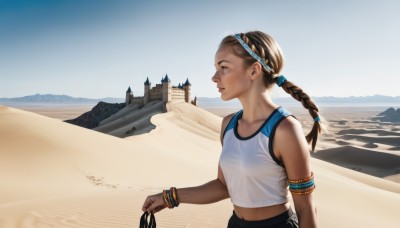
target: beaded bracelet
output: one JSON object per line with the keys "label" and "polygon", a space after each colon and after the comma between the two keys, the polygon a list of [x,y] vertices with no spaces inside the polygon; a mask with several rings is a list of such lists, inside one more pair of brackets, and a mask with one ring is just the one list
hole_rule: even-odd
{"label": "beaded bracelet", "polygon": [[314,185],[314,180],[312,179],[308,181],[308,182],[296,184],[289,184],[291,189],[298,190],[296,189],[301,189],[308,188]]}
{"label": "beaded bracelet", "polygon": [[288,180],[289,189],[292,194],[299,195],[303,195],[308,194],[314,191],[315,189],[314,176],[313,172],[311,172],[311,176],[300,180]]}
{"label": "beaded bracelet", "polygon": [[310,193],[314,191],[316,186],[315,185],[305,190],[298,191],[290,190],[292,194],[299,195],[305,195]]}
{"label": "beaded bracelet", "polygon": [[293,183],[299,183],[306,182],[314,178],[314,176],[313,172],[311,172],[311,176],[300,180],[288,180],[288,182],[292,184]]}

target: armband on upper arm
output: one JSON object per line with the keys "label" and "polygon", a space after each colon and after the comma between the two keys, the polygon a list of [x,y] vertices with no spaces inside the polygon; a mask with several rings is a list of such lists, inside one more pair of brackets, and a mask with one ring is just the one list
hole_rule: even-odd
{"label": "armband on upper arm", "polygon": [[298,180],[288,180],[289,189],[292,194],[298,195],[302,195],[309,194],[315,190],[314,175],[315,174],[311,173],[311,176],[304,179]]}

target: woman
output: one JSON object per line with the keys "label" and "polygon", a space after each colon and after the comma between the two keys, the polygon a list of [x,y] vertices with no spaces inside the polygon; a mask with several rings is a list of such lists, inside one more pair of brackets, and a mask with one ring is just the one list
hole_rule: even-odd
{"label": "woman", "polygon": [[[228,223],[228,227],[297,227],[308,228],[317,227],[316,210],[313,200],[314,180],[309,161],[309,142],[314,150],[321,129],[321,125],[317,107],[307,94],[280,74],[283,67],[284,59],[279,46],[271,36],[259,31],[255,31],[227,36],[223,39],[215,56],[215,62],[216,72],[212,79],[216,84],[223,100],[239,99],[243,107],[241,111],[227,116],[222,120],[221,135],[222,151],[219,162],[217,178],[203,185],[195,187],[165,190],[159,194],[148,196],[144,203],[142,210],[155,213],[167,207],[172,208],[182,203],[201,204],[213,203],[230,197],[234,207],[233,214]],[[314,121],[313,129],[305,138],[300,124],[287,110],[273,103],[269,95],[269,91],[275,83],[297,100],[308,110]],[[288,202],[289,191],[291,192],[297,216],[293,213]]]}

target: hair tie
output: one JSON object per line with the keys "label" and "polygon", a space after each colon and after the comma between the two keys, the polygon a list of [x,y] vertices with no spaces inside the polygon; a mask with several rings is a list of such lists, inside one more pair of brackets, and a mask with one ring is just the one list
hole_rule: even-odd
{"label": "hair tie", "polygon": [[239,34],[236,34],[234,35],[243,48],[255,59],[263,66],[264,66],[264,68],[270,72],[271,70],[271,68],[267,65],[265,61],[259,57],[256,53],[254,53],[251,49],[242,39]]}
{"label": "hair tie", "polygon": [[283,83],[287,81],[287,79],[282,75],[281,75],[277,77],[276,83],[280,88],[283,84]]}
{"label": "hair tie", "polygon": [[319,116],[315,117],[314,120],[315,122],[319,122],[321,120]]}

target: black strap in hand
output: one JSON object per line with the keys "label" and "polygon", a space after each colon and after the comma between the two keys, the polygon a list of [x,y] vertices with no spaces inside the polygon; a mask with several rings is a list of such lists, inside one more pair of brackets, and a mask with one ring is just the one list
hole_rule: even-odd
{"label": "black strap in hand", "polygon": [[154,214],[151,211],[150,216],[150,221],[148,221],[148,217],[149,213],[146,211],[141,217],[140,221],[140,225],[139,228],[156,228],[156,222]]}

